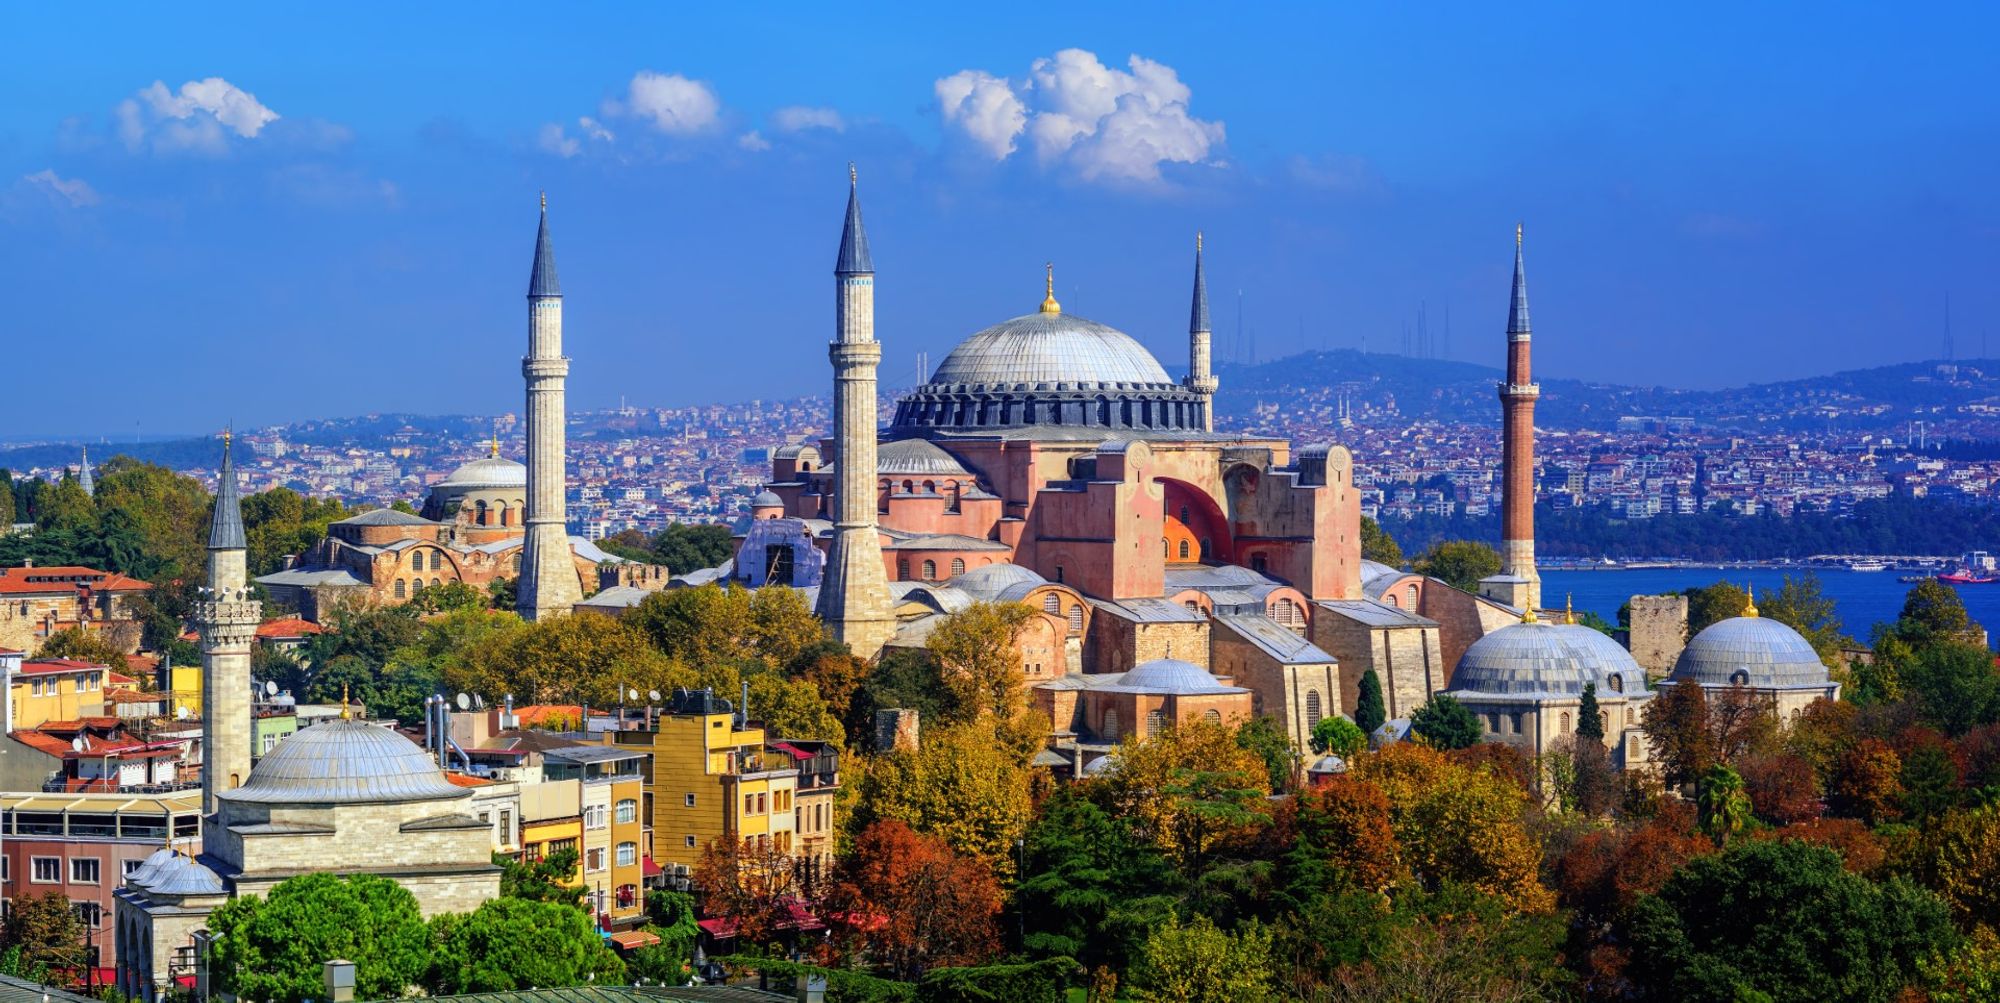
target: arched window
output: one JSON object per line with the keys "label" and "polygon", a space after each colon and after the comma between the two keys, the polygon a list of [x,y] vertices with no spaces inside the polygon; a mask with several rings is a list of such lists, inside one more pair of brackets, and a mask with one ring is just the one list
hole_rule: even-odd
{"label": "arched window", "polygon": [[909,561],[905,558],[899,558],[897,562],[897,576],[898,580],[908,580],[909,576]]}
{"label": "arched window", "polygon": [[1160,734],[1166,729],[1167,721],[1164,711],[1159,709],[1153,709],[1146,714],[1144,737],[1149,737]]}
{"label": "arched window", "polygon": [[1609,731],[1609,721],[1608,712],[1600,711],[1600,731]]}
{"label": "arched window", "polygon": [[1741,686],[1747,685],[1749,678],[1747,671],[1739,669],[1731,674],[1730,681],[1732,685]]}
{"label": "arched window", "polygon": [[1188,599],[1183,601],[1183,606],[1191,612],[1200,613],[1203,611],[1200,603],[1193,599]]}
{"label": "arched window", "polygon": [[407,597],[407,586],[405,580],[398,578],[394,583],[393,593],[395,598],[401,599]]}
{"label": "arched window", "polygon": [[1614,673],[1608,677],[1607,682],[1609,690],[1613,692],[1623,692],[1623,680],[1621,675]]}
{"label": "arched window", "polygon": [[1190,522],[1190,511],[1188,507],[1184,505],[1179,507],[1178,516],[1179,520],[1184,524]]}
{"label": "arched window", "polygon": [[1419,605],[1419,596],[1418,587],[1415,583],[1407,587],[1406,593],[1408,600],[1408,609],[1413,611],[1417,609]]}
{"label": "arched window", "polygon": [[1191,550],[1189,542],[1183,538],[1178,545],[1178,558],[1185,561],[1191,557]]}
{"label": "arched window", "polygon": [[1205,711],[1203,716],[1205,721],[1212,724],[1217,724],[1221,723],[1222,717],[1218,710],[1212,708]]}
{"label": "arched window", "polygon": [[935,580],[937,576],[937,567],[934,560],[925,560],[922,565],[923,578],[926,580]]}
{"label": "arched window", "polygon": [[1082,604],[1072,604],[1068,610],[1068,622],[1069,632],[1073,635],[1082,633],[1084,625],[1084,617]]}
{"label": "arched window", "polygon": [[903,494],[914,494],[914,483],[910,480],[906,480],[902,482]]}
{"label": "arched window", "polygon": [[1624,714],[1624,721],[1627,726],[1631,726],[1635,720],[1635,715],[1634,708],[1629,704],[1625,707]]}
{"label": "arched window", "polygon": [[1114,706],[1105,710],[1101,719],[1101,736],[1108,740],[1115,740],[1121,737],[1119,731],[1119,716],[1117,710]]}
{"label": "arched window", "polygon": [[1400,608],[1400,605],[1396,596],[1392,594],[1385,594],[1386,603],[1393,608]]}
{"label": "arched window", "polygon": [[1166,536],[1161,538],[1163,558],[1170,558],[1172,553],[1171,546],[1171,542]]}
{"label": "arched window", "polygon": [[926,480],[923,484],[923,489],[926,494],[936,494],[936,487],[935,482]]}
{"label": "arched window", "polygon": [[1572,720],[1570,712],[1565,711],[1560,714],[1559,729],[1559,735],[1566,735],[1570,733]]}
{"label": "arched window", "polygon": [[619,823],[629,823],[637,821],[638,802],[634,799],[621,799],[615,805],[615,821]]}
{"label": "arched window", "polygon": [[966,569],[964,558],[954,558],[950,566],[952,575],[956,576],[964,573]]}
{"label": "arched window", "polygon": [[1267,617],[1277,623],[1291,630],[1295,633],[1303,635],[1306,627],[1305,616],[1302,608],[1290,598],[1280,598],[1267,609]]}
{"label": "arched window", "polygon": [[488,524],[488,516],[487,505],[485,501],[481,500],[476,502],[475,508],[476,514],[475,518],[476,524],[484,526]]}
{"label": "arched window", "polygon": [[1321,697],[1318,689],[1307,689],[1305,701],[1306,721],[1309,729],[1317,725],[1323,717],[1323,710]]}
{"label": "arched window", "polygon": [[436,588],[441,587],[442,584],[441,579],[435,577],[431,580],[430,584],[432,588]]}
{"label": "arched window", "polygon": [[411,567],[415,570],[423,571],[424,554],[419,550],[412,553],[411,558]]}
{"label": "arched window", "polygon": [[1261,553],[1251,554],[1251,567],[1254,572],[1262,573],[1267,570],[1268,561],[1265,554]]}
{"label": "arched window", "polygon": [[442,551],[432,551],[431,555],[430,566],[431,570],[440,570],[443,566],[443,556]]}

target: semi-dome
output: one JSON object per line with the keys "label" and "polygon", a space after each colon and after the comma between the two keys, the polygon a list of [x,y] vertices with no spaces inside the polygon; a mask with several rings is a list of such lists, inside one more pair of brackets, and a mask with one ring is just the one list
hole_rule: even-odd
{"label": "semi-dome", "polygon": [[217,795],[227,801],[257,804],[333,804],[402,802],[459,798],[471,793],[450,783],[430,757],[412,741],[384,728],[356,721],[340,719],[308,727],[288,737],[254,767],[246,784]]}
{"label": "semi-dome", "polygon": [[1478,639],[1462,655],[1452,676],[1451,689],[1459,693],[1501,696],[1579,696],[1587,684],[1596,683],[1599,693],[1644,691],[1644,674],[1627,650],[1599,632],[1579,626],[1533,621],[1505,626]]}
{"label": "semi-dome", "polygon": [[493,488],[526,487],[526,467],[521,463],[495,455],[475,459],[459,467],[438,484],[442,487],[459,488]]}
{"label": "semi-dome", "polygon": [[978,331],[956,346],[935,370],[929,382],[939,384],[1085,383],[1103,385],[1172,383],[1158,361],[1132,337],[1113,327],[1070,314],[1044,312],[1020,316]]}
{"label": "semi-dome", "polygon": [[1829,672],[1810,643],[1790,626],[1752,613],[1711,624],[1691,639],[1679,657],[1669,678],[1673,683],[1689,679],[1706,686],[1744,685],[1755,688],[1823,688],[1830,684]]}
{"label": "semi-dome", "polygon": [[1146,662],[1125,673],[1117,683],[1099,688],[1109,692],[1126,692],[1150,694],[1195,695],[1241,693],[1243,689],[1226,685],[1205,669],[1186,661],[1170,658],[1162,658]]}
{"label": "semi-dome", "polygon": [[903,439],[879,443],[877,453],[877,473],[882,474],[966,477],[971,474],[954,456],[929,441],[921,439]]}

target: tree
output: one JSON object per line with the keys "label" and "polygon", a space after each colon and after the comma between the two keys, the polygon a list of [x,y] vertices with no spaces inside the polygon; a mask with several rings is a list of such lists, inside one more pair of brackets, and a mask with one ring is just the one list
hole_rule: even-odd
{"label": "tree", "polygon": [[1661,763],[1665,781],[1671,786],[1690,782],[1705,771],[1716,757],[1708,730],[1708,710],[1706,693],[1699,684],[1691,680],[1684,680],[1663,689],[1645,706],[1642,717],[1649,747],[1654,759]]}
{"label": "tree", "polygon": [[1605,736],[1603,717],[1598,704],[1595,682],[1587,682],[1582,691],[1579,703],[1577,735],[1581,738],[1591,740],[1601,744]]}
{"label": "tree", "polygon": [[1749,596],[1746,591],[1727,581],[1718,581],[1708,586],[1688,588],[1684,593],[1689,601],[1688,635],[1690,639],[1704,629],[1718,622],[1743,615],[1749,604]]}
{"label": "tree", "polygon": [[718,566],[730,559],[735,551],[729,526],[717,524],[692,524],[674,523],[667,526],[651,541],[654,560],[678,574]]}
{"label": "tree", "polygon": [[766,671],[749,676],[749,703],[746,709],[766,730],[767,738],[774,740],[782,738],[831,741],[843,745],[847,737],[840,721],[812,684],[804,680],[788,679],[777,673]]}
{"label": "tree", "polygon": [[967,722],[989,715],[1003,721],[1012,720],[1023,708],[1022,661],[1017,645],[1018,634],[1037,613],[1021,603],[977,602],[948,616],[928,637],[924,646],[938,667],[951,701],[946,710],[947,723]]}
{"label": "tree", "polygon": [[940,722],[944,720],[947,699],[934,661],[926,651],[893,647],[885,651],[875,665],[862,680],[850,703],[846,725],[851,736],[872,735],[876,713],[881,710],[901,708],[917,710],[921,722]]}
{"label": "tree", "polygon": [[1138,985],[1137,998],[1154,1003],[1257,1003],[1274,998],[1272,982],[1271,934],[1253,921],[1235,935],[1221,931],[1206,916],[1198,915],[1185,924],[1176,916],[1154,929],[1145,944],[1141,964],[1134,977]]}
{"label": "tree", "polygon": [[692,886],[700,893],[703,911],[709,916],[725,917],[734,923],[737,937],[746,944],[766,946],[792,925],[792,907],[804,898],[798,871],[791,856],[766,843],[760,846],[755,840],[723,837],[709,840],[703,847],[692,875]]}
{"label": "tree", "polygon": [[1086,967],[1127,971],[1137,956],[1148,929],[1162,921],[1174,908],[1175,873],[1159,850],[1138,837],[1128,820],[1113,816],[1069,787],[1055,794],[1025,836],[1023,876],[1016,889],[1012,907],[1025,926],[1023,946],[1033,957],[1072,957]]}
{"label": "tree", "polygon": [[243,496],[240,505],[246,532],[248,566],[253,576],[280,571],[285,557],[309,552],[325,538],[327,524],[354,514],[336,498],[308,498],[283,486],[267,491]]}
{"label": "tree", "polygon": [[120,454],[107,460],[100,469],[93,501],[100,516],[119,510],[129,516],[150,553],[188,574],[204,564],[212,497],[199,481],[159,465],[137,461]]}
{"label": "tree", "polygon": [[1983,647],[1943,639],[1920,648],[1899,673],[1899,683],[1905,695],[1915,701],[1924,720],[1949,735],[1958,736],[1978,725],[1992,723],[2000,716],[2000,675],[1996,675],[1992,655]]}
{"label": "tree", "polygon": [[429,970],[431,938],[412,894],[390,879],[363,874],[345,878],[321,872],[288,878],[272,888],[267,897],[241,896],[216,909],[207,923],[216,936],[211,971],[225,990],[242,998],[284,1003],[301,1003],[322,997],[323,962],[337,957],[355,962],[356,997],[368,999],[399,998]]}
{"label": "tree", "polygon": [[1785,826],[1818,818],[1822,812],[1822,793],[1819,780],[1810,763],[1798,756],[1787,753],[1772,753],[1745,757],[1736,765],[1754,813],[1759,820],[1774,826]]}
{"label": "tree", "polygon": [[1117,749],[1118,767],[1097,781],[1119,815],[1132,821],[1136,832],[1160,848],[1188,875],[1199,874],[1208,854],[1220,844],[1266,825],[1270,812],[1267,764],[1255,753],[1239,745],[1234,730],[1223,724],[1199,721],[1145,736],[1131,735]]}
{"label": "tree", "polygon": [[484,902],[472,914],[442,914],[434,924],[437,944],[426,987],[432,995],[509,992],[533,988],[545,989],[593,984],[614,985],[624,980],[625,964],[601,939],[590,916],[574,906],[504,897]]}
{"label": "tree", "polygon": [[501,896],[541,902],[553,902],[580,907],[586,887],[569,882],[578,875],[579,852],[574,849],[555,850],[539,860],[518,861],[509,856],[496,853],[493,862],[502,868]]}
{"label": "tree", "polygon": [[1946,906],[1937,897],[1898,878],[1879,885],[1844,870],[1838,854],[1799,841],[1745,841],[1721,854],[1691,860],[1657,893],[1635,903],[1625,931],[1632,948],[1632,973],[1649,991],[1672,999],[1889,1000],[1916,976],[1918,963],[1958,944]]}
{"label": "tree", "polygon": [[1478,717],[1449,694],[1439,693],[1434,695],[1411,716],[1411,730],[1433,747],[1446,750],[1467,748],[1481,740],[1483,727]]}
{"label": "tree", "polygon": [[1269,792],[1276,794],[1286,794],[1296,786],[1300,768],[1299,758],[1296,750],[1278,719],[1268,714],[1263,714],[1242,722],[1236,730],[1236,739],[1239,746],[1258,755],[1265,762]]}
{"label": "tree", "polygon": [[1365,960],[1341,968],[1337,974],[1337,998],[1348,1003],[1403,1003],[1414,1000],[1522,1001],[1566,998],[1571,977],[1561,968],[1563,924],[1559,917],[1513,913],[1499,900],[1461,888],[1448,888],[1436,894],[1409,894],[1396,902],[1380,941]]}
{"label": "tree", "polygon": [[50,634],[36,654],[37,659],[70,659],[109,667],[122,673],[126,668],[125,652],[111,643],[100,633],[70,626]]}
{"label": "tree", "polygon": [[1502,566],[1500,555],[1489,545],[1475,541],[1457,540],[1436,543],[1423,552],[1411,565],[1415,573],[1440,580],[1456,588],[1470,592],[1477,592],[1479,580],[1499,574]]}
{"label": "tree", "polygon": [[1469,769],[1452,763],[1443,753],[1420,745],[1398,742],[1363,760],[1356,773],[1381,788],[1390,805],[1391,823],[1412,873],[1430,889],[1457,882],[1501,898],[1512,908],[1533,912],[1547,911],[1553,904],[1552,896],[1537,880],[1542,851],[1520,823],[1528,797],[1514,782],[1485,770]]}
{"label": "tree", "polygon": [[1884,741],[1872,737],[1862,739],[1853,744],[1840,759],[1834,781],[1829,789],[1829,798],[1834,808],[1842,814],[1857,818],[1871,825],[1900,818],[1903,790],[1901,782],[1902,762],[1895,750]]}
{"label": "tree", "polygon": [[0,466],[0,527],[11,527],[16,521],[16,507],[14,495],[14,481],[11,471]]}
{"label": "tree", "polygon": [[1726,847],[1731,839],[1744,831],[1751,820],[1751,802],[1744,790],[1744,779],[1730,766],[1718,763],[1705,771],[1698,785],[1697,805],[1700,828],[1713,839],[1718,847]]}
{"label": "tree", "polygon": [[[489,633],[479,645],[465,652],[455,675],[459,686],[492,700],[511,692],[522,702],[545,703],[582,702],[601,706],[619,703],[628,689],[668,691],[694,683],[694,676],[680,663],[661,654],[638,628],[624,620],[595,614],[543,618],[518,629]],[[697,590],[677,590],[675,594]]]}
{"label": "tree", "polygon": [[1356,723],[1338,714],[1323,718],[1313,726],[1310,737],[1311,750],[1317,754],[1333,754],[1350,760],[1366,748],[1367,736]]}
{"label": "tree", "polygon": [[988,957],[998,945],[997,917],[1000,893],[989,872],[977,860],[954,851],[942,840],[921,835],[899,821],[887,820],[868,825],[856,835],[851,853],[840,861],[834,886],[827,898],[827,914],[844,942],[878,960],[899,979],[915,979],[934,966],[975,963]]}
{"label": "tree", "polygon": [[453,581],[435,586],[419,586],[407,604],[416,612],[424,615],[473,610],[484,610],[488,608],[488,594],[461,581]]}
{"label": "tree", "polygon": [[1922,833],[1911,871],[1917,879],[1944,899],[1961,925],[1969,929],[1980,925],[2000,931],[2000,805],[1989,804],[1969,811],[1954,812]]}
{"label": "tree", "polygon": [[1963,633],[1968,629],[1970,621],[1963,602],[1953,588],[1933,578],[1926,578],[1907,593],[1899,621],[1912,627],[1911,633],[1924,638],[1939,638]]}
{"label": "tree", "polygon": [[96,506],[92,499],[73,479],[65,477],[53,485],[43,487],[36,495],[36,522],[38,529],[76,532],[91,528],[97,519]]}
{"label": "tree", "polygon": [[73,909],[70,901],[61,891],[51,891],[38,895],[22,895],[12,901],[5,922],[5,943],[11,949],[18,949],[22,963],[29,966],[70,967],[78,965],[85,939],[84,925]]}
{"label": "tree", "polygon": [[1364,515],[1360,523],[1361,555],[1363,560],[1375,561],[1393,568],[1401,568],[1404,560],[1402,552],[1396,541],[1385,532],[1377,521]]}
{"label": "tree", "polygon": [[1811,572],[1798,577],[1786,575],[1779,590],[1765,597],[1759,605],[1760,615],[1783,623],[1797,631],[1811,643],[1822,663],[1830,667],[1840,667],[1843,663],[1842,649],[1854,642],[1844,634],[1834,599],[1825,595],[1820,579]]}
{"label": "tree", "polygon": [[1359,682],[1357,700],[1354,712],[1354,723],[1366,734],[1372,736],[1387,720],[1385,703],[1380,680],[1374,668],[1365,670]]}
{"label": "tree", "polygon": [[1302,907],[1317,895],[1349,889],[1372,893],[1386,892],[1407,877],[1392,824],[1389,801],[1378,786],[1352,775],[1339,774],[1296,796],[1286,820],[1293,835],[1292,846],[1280,863],[1282,892],[1295,907]]}
{"label": "tree", "polygon": [[916,750],[897,750],[874,758],[861,778],[858,801],[851,820],[856,832],[880,820],[898,820],[921,834],[936,837],[956,851],[982,861],[1000,876],[1014,873],[1014,840],[1021,835],[1031,814],[1026,760],[995,740],[991,730],[969,725],[925,730],[921,745]]}

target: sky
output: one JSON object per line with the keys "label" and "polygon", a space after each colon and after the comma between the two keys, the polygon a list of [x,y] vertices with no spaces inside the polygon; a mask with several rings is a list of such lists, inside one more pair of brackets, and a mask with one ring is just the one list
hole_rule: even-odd
{"label": "sky", "polygon": [[905,385],[972,331],[1037,308],[1048,261],[1066,310],[1127,330],[1175,370],[1184,366],[1194,233],[1204,231],[1219,358],[1344,346],[1398,352],[1422,317],[1438,355],[1500,365],[1514,224],[1524,224],[1539,375],[1700,388],[1768,381],[1907,360],[2000,349],[2000,61],[1991,56],[2000,8],[1979,4],[1102,4],[1048,5],[280,5],[16,6],[0,79],[0,286],[9,300],[0,437],[163,435],[379,411],[492,414],[518,409],[537,192],[546,191],[563,286],[571,406],[670,405],[789,397],[827,388],[834,257],[851,161],[856,164],[875,262],[884,387]]}

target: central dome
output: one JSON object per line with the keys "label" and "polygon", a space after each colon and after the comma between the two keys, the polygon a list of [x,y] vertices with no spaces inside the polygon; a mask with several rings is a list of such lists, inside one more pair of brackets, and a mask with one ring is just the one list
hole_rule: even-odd
{"label": "central dome", "polygon": [[256,764],[244,786],[218,794],[223,800],[255,804],[335,804],[400,802],[452,799],[470,794],[450,783],[428,754],[407,738],[381,727],[350,720],[334,720],[303,729],[288,737]]}
{"label": "central dome", "polygon": [[1017,317],[977,332],[960,343],[939,365],[929,381],[935,384],[971,384],[1054,383],[1162,385],[1172,382],[1157,360],[1132,337],[1112,327],[1069,314],[1044,312]]}
{"label": "central dome", "polygon": [[494,455],[473,460],[459,467],[440,483],[441,487],[462,488],[491,488],[522,487],[526,486],[526,470],[524,464]]}

